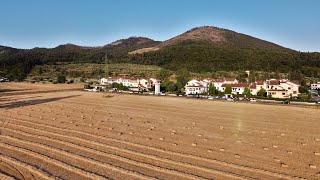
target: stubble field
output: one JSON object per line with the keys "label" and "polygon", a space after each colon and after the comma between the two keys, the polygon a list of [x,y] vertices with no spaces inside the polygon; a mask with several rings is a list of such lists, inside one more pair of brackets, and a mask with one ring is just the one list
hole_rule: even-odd
{"label": "stubble field", "polygon": [[0,92],[0,179],[144,179],[320,179],[320,109],[303,107],[281,106],[198,100],[194,99],[128,95],[113,94],[113,97],[103,97],[103,93],[94,93],[79,91],[80,85],[51,85],[16,83],[3,83],[0,88],[6,92]]}

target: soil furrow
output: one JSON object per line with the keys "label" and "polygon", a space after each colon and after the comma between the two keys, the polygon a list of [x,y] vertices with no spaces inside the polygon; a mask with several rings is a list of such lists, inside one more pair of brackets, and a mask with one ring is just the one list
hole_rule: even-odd
{"label": "soil furrow", "polygon": [[52,158],[46,155],[42,154],[23,148],[3,142],[1,142],[0,145],[2,148],[7,149],[14,155],[13,151],[14,152],[18,152],[23,154],[27,156],[31,156],[35,158],[36,159],[40,159],[41,161],[54,164],[54,165],[66,170],[71,173],[78,174],[79,176],[79,178],[96,179],[106,179],[105,177],[99,176],[95,174],[89,172],[82,169],[77,168],[69,164],[67,164],[63,162]]}
{"label": "soil furrow", "polygon": [[[103,144],[96,142],[69,136],[69,137],[54,133],[46,132],[48,136],[32,135],[37,136],[42,139],[46,139],[47,141],[54,140],[67,146],[71,146],[82,147],[84,151],[88,149],[93,150],[95,154],[103,153],[103,155],[106,155],[106,151],[109,153],[113,153],[112,155],[116,158],[125,158],[140,164],[142,162],[147,160],[145,159],[150,159],[152,163],[159,162],[163,162],[162,166],[157,166],[158,168],[160,167],[166,171],[173,172],[174,174],[178,173],[179,174],[184,174],[192,177],[193,176],[198,179],[201,178],[207,178],[214,177],[215,174],[218,174],[223,177],[242,178],[240,177],[248,178],[250,177],[240,176],[242,175],[230,173],[226,171],[220,171],[212,169],[207,168],[203,168],[190,164],[182,162],[177,161],[173,161],[169,159],[164,158],[160,158],[156,156],[145,154],[139,152],[113,146]],[[178,171],[179,167],[188,168],[183,170],[194,172],[198,171],[197,175],[193,174],[185,173],[187,171]],[[29,132],[23,131],[25,136],[31,135],[29,131],[36,131],[31,128],[27,128]],[[132,156],[137,156],[141,162],[135,160],[131,160]],[[173,169],[164,168],[172,165],[169,164],[172,164]],[[45,133],[40,130],[35,130],[40,132],[37,134]],[[131,155],[131,158],[128,158],[127,155]],[[9,131],[14,131],[11,129],[6,129]],[[20,132],[15,132],[16,134],[21,133],[21,129]],[[200,177],[206,175],[204,174],[209,174],[205,177]],[[22,126],[20,125],[14,125],[17,126]],[[77,142],[79,144],[74,144]],[[154,166],[156,165],[148,164]],[[95,150],[100,149],[102,150]]]}
{"label": "soil furrow", "polygon": [[[0,152],[0,164],[4,166],[9,166],[9,168],[13,166],[16,170],[13,170],[14,171],[18,171],[17,174],[12,174],[12,176],[16,177],[19,179],[24,179],[22,178],[26,175],[23,174],[25,173],[20,170],[17,170],[19,167],[19,169],[23,169],[23,171],[27,171],[33,175],[34,177],[35,175],[35,179],[43,179],[50,180],[59,179],[52,176],[52,175],[47,172],[29,164],[22,162],[12,157],[5,155]],[[2,164],[3,163],[5,164]]]}
{"label": "soil furrow", "polygon": [[[77,162],[76,168],[81,169],[87,168],[91,174],[92,174],[106,178],[111,176],[110,175],[118,174],[116,175],[118,176],[114,178],[124,177],[123,175],[134,178],[141,179],[148,179],[152,178],[151,176],[147,176],[139,173],[138,172],[130,171],[126,169],[120,167],[116,167],[111,165],[110,164],[101,162],[97,160],[87,158],[81,155],[74,154],[63,150],[61,149],[51,147],[45,144],[36,143],[31,141],[20,139],[22,138],[17,138],[5,135],[3,136],[11,146],[13,142],[15,145],[20,147],[21,148],[25,148],[30,147],[28,150],[43,154],[46,152],[51,152],[51,153],[47,155],[51,157],[53,156],[56,160],[59,157],[63,157],[61,161],[67,161],[67,159],[73,159],[74,162]],[[107,176],[99,173],[94,172],[92,169],[97,167],[99,166],[114,172],[113,174],[108,174]],[[64,162],[68,165],[69,163]],[[79,165],[81,164],[85,166],[83,166]],[[109,171],[105,171],[103,172],[107,172]],[[42,152],[37,152],[40,151]],[[71,160],[70,163],[71,165]],[[88,168],[91,167],[93,168]]]}
{"label": "soil furrow", "polygon": [[[152,146],[148,146],[121,140],[119,139],[110,138],[102,136],[87,133],[67,128],[62,129],[58,127],[44,124],[42,124],[38,122],[37,123],[29,121],[28,123],[32,124],[35,126],[41,126],[48,131],[52,129],[67,133],[74,133],[82,135],[87,137],[91,137],[91,139],[103,139],[114,142],[128,145],[150,150],[155,151],[159,153],[165,153],[174,156],[178,156],[190,159],[192,159],[200,161],[204,161],[208,163],[211,163],[220,165],[224,167],[231,168],[239,170],[249,171],[253,173],[260,173],[273,177],[291,179],[297,179],[297,177],[294,177],[287,175],[260,169],[250,167],[236,164],[208,158],[204,157],[195,156],[193,155],[176,152],[164,149],[160,149]],[[19,120],[25,122],[25,120]]]}

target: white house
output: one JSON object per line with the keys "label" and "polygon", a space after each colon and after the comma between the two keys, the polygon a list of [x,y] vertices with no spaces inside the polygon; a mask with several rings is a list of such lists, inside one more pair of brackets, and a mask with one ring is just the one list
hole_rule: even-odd
{"label": "white house", "polygon": [[227,86],[231,86],[232,90],[232,94],[244,94],[245,88],[248,88],[249,90],[250,84],[248,83],[239,83],[235,84],[224,84],[222,85],[222,89],[224,92]]}
{"label": "white house", "polygon": [[109,76],[111,77],[105,78],[100,79],[100,84],[103,85],[110,85],[115,82],[118,83],[118,77],[114,76]]}
{"label": "white house", "polygon": [[310,90],[320,90],[320,82],[316,82],[318,83],[311,84],[310,88],[312,89]]}
{"label": "white house", "polygon": [[201,94],[207,92],[207,84],[206,82],[194,79],[188,82],[187,83],[185,87],[185,90],[187,95],[192,94]]}

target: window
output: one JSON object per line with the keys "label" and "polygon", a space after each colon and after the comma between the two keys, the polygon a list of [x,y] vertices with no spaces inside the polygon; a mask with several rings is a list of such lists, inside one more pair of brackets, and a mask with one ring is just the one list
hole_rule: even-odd
{"label": "window", "polygon": [[282,95],[285,95],[285,93],[282,93]]}
{"label": "window", "polygon": [[291,88],[292,87],[288,87],[289,91]]}

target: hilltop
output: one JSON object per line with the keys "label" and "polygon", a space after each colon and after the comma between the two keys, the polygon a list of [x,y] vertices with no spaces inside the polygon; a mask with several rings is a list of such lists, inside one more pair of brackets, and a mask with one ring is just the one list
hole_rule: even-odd
{"label": "hilltop", "polygon": [[264,49],[273,50],[290,50],[273,43],[263,40],[229,30],[215,27],[211,26],[204,26],[195,28],[194,28],[184,33],[163,42],[156,46],[138,50],[134,52],[129,53],[132,54],[139,53],[137,54],[145,53],[151,51],[156,51],[156,50],[188,41],[193,41],[207,43],[211,45],[216,46],[222,45],[226,46],[242,48]]}

